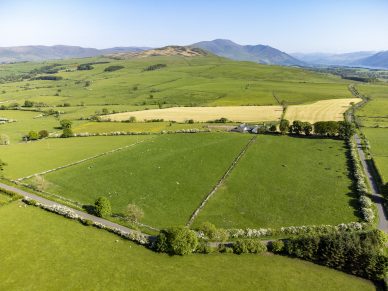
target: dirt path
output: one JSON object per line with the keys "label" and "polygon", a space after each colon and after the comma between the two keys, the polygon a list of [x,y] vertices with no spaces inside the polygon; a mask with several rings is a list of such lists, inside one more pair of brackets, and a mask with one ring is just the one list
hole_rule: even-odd
{"label": "dirt path", "polygon": [[226,179],[237,164],[238,162],[245,153],[251,144],[256,140],[257,136],[255,134],[243,148],[240,152],[238,156],[234,159],[232,163],[228,169],[214,187],[206,196],[198,208],[194,211],[189,220],[186,226],[190,227],[192,224],[194,220],[198,215],[199,213],[204,207],[208,201],[216,192]]}
{"label": "dirt path", "polygon": [[[23,196],[23,197],[32,199],[42,204],[50,206],[60,206],[68,208],[81,217],[81,218],[90,220],[101,224],[107,227],[115,228],[127,233],[139,233],[139,231],[135,230],[129,228],[107,220],[78,210],[76,210],[65,205],[52,201],[31,193],[22,190],[2,183],[0,183],[0,189],[8,190]],[[151,236],[143,233],[143,235],[152,240]]]}
{"label": "dirt path", "polygon": [[372,174],[372,171],[366,162],[366,158],[362,148],[361,140],[357,134],[355,134],[354,138],[357,146],[357,150],[366,176],[371,189],[372,199],[376,206],[378,213],[378,229],[388,233],[388,224],[387,215],[384,209],[384,200],[383,196],[379,192],[379,187]]}

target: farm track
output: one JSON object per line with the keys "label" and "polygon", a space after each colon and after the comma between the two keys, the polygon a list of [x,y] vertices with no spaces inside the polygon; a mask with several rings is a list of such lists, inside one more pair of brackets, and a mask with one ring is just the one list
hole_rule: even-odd
{"label": "farm track", "polygon": [[237,164],[242,157],[244,155],[251,144],[256,141],[257,136],[255,134],[249,141],[242,149],[238,155],[233,161],[227,170],[221,178],[213,188],[205,197],[204,199],[196,210],[194,211],[186,225],[186,226],[190,227],[199,213],[205,206],[206,204],[212,196],[216,193],[218,189],[222,186],[226,179],[230,174]]}
{"label": "farm track", "polygon": [[61,166],[52,169],[37,173],[31,174],[31,175],[16,179],[12,182],[20,182],[24,180],[29,179],[35,176],[43,175],[60,170],[66,168],[86,162],[100,157],[120,151],[124,150],[128,148],[132,147],[149,140],[153,139],[154,137],[149,138],[151,139],[147,139],[125,146],[121,147],[101,153],[81,160]]}
{"label": "farm track", "polygon": [[369,184],[371,189],[372,199],[376,206],[378,213],[378,228],[384,232],[388,233],[388,224],[387,215],[384,208],[384,198],[379,192],[378,182],[376,182],[372,172],[367,163],[367,160],[363,151],[361,140],[357,134],[354,137],[357,146],[357,150]]}

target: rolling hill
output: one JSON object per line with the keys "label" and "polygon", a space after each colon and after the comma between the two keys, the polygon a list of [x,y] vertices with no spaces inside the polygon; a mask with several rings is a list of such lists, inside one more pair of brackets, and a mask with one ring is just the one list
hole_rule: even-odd
{"label": "rolling hill", "polygon": [[357,62],[358,66],[359,65],[376,68],[384,68],[388,69],[388,51],[383,51],[362,59]]}
{"label": "rolling hill", "polygon": [[0,63],[6,63],[26,61],[39,61],[60,59],[94,57],[95,56],[112,53],[127,52],[136,52],[144,50],[150,48],[138,47],[117,47],[99,50],[94,48],[85,48],[77,46],[56,45],[54,46],[29,46],[7,47],[0,47]]}
{"label": "rolling hill", "polygon": [[301,66],[305,65],[303,62],[279,50],[269,46],[263,45],[240,45],[229,40],[221,39],[217,39],[212,41],[204,41],[196,43],[191,45],[191,47],[201,48],[219,56],[225,57],[230,59],[242,61],[251,61],[264,64],[269,64],[291,66]]}
{"label": "rolling hill", "polygon": [[346,66],[358,63],[360,59],[366,58],[371,56],[376,52],[366,51],[362,51],[360,52],[355,52],[339,54],[319,53],[292,53],[291,55],[296,58],[306,63],[316,65],[327,65]]}

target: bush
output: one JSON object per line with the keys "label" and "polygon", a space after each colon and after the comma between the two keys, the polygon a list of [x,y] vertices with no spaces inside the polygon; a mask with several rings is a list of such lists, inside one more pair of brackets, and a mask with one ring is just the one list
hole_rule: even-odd
{"label": "bush", "polygon": [[111,205],[109,200],[105,197],[99,197],[95,202],[95,214],[100,217],[107,217],[111,215]]}
{"label": "bush", "polygon": [[212,247],[208,246],[206,242],[202,241],[198,244],[198,245],[195,251],[196,253],[207,254],[214,252],[214,249]]}
{"label": "bush", "polygon": [[67,128],[63,129],[63,132],[61,136],[63,138],[68,138],[73,136],[74,135],[72,129],[70,128]]}
{"label": "bush", "polygon": [[49,136],[49,132],[46,130],[42,130],[37,134],[39,134],[39,138],[41,139],[43,138],[47,138]]}
{"label": "bush", "polygon": [[267,248],[261,241],[252,239],[245,239],[243,240],[237,240],[233,245],[233,249],[234,253],[238,254],[249,253],[253,253],[257,254],[265,252]]}
{"label": "bush", "polygon": [[284,242],[282,240],[278,240],[276,241],[272,241],[269,246],[270,247],[270,251],[274,253],[281,253],[284,249]]}
{"label": "bush", "polygon": [[141,220],[144,216],[144,211],[138,206],[134,204],[128,204],[126,209],[124,215],[126,219],[132,222],[137,222]]}
{"label": "bush", "polygon": [[72,126],[72,122],[70,120],[64,119],[65,120],[61,120],[60,123],[61,129],[71,128]]}
{"label": "bush", "polygon": [[22,201],[28,205],[35,206],[37,206],[38,202],[32,199],[25,199]]}
{"label": "bush", "polygon": [[214,239],[217,231],[217,229],[215,225],[209,222],[205,222],[201,224],[201,226],[197,229],[202,232],[206,237],[210,239]]}
{"label": "bush", "polygon": [[30,131],[27,136],[28,138],[28,140],[38,140],[39,138],[39,134],[35,131]]}
{"label": "bush", "polygon": [[232,247],[229,247],[223,244],[220,244],[218,248],[218,251],[221,253],[233,253],[234,251]]}
{"label": "bush", "polygon": [[198,241],[197,236],[195,232],[186,227],[175,227],[163,230],[162,230],[158,236],[155,245],[155,250],[161,252],[165,252],[174,255],[186,255],[191,253],[196,250],[198,245]]}
{"label": "bush", "polygon": [[280,122],[279,129],[282,134],[286,134],[289,128],[290,124],[288,120],[284,119],[283,118]]}

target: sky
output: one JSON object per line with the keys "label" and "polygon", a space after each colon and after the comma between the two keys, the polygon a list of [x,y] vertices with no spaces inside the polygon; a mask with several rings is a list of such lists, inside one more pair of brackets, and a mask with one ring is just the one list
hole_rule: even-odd
{"label": "sky", "polygon": [[200,41],[220,38],[232,40],[240,44],[266,44],[287,52],[318,52],[339,53],[357,51],[375,51],[388,50],[388,0],[296,0],[292,1],[272,0],[267,1],[255,0],[213,0],[181,1],[167,0],[160,1],[152,0],[61,0],[0,0],[0,47],[28,45],[76,45],[86,47],[105,48],[117,46],[136,46],[159,47],[167,45],[187,45]]}

